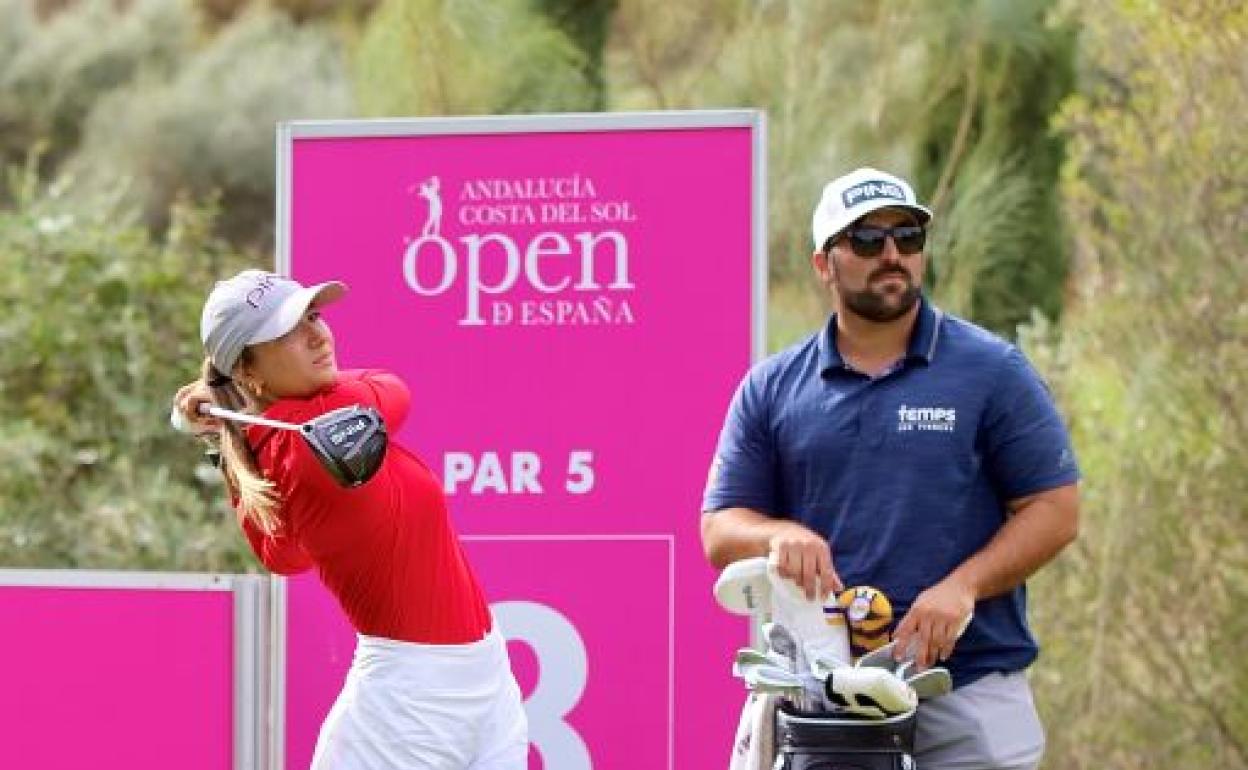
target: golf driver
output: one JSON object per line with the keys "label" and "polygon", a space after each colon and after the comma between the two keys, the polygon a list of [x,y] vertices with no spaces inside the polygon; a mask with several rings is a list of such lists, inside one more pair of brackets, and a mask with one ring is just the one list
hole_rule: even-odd
{"label": "golf driver", "polygon": [[301,424],[295,424],[229,410],[203,403],[199,411],[217,418],[299,432],[306,441],[313,454],[325,469],[340,486],[350,488],[360,486],[372,478],[381,466],[386,453],[387,432],[380,414],[373,408],[354,405],[332,410]]}

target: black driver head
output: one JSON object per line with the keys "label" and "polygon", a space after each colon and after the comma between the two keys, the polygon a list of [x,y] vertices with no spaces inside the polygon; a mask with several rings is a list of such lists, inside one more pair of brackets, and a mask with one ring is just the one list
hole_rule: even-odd
{"label": "black driver head", "polygon": [[381,466],[385,456],[388,439],[384,422],[376,409],[356,405],[332,410],[308,421],[300,426],[300,431],[317,458],[339,485],[348,488],[360,486],[372,478]]}

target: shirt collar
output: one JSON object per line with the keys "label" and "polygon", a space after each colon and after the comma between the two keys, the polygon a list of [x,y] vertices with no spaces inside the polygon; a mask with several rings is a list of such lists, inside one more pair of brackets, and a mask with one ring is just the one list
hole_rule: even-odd
{"label": "shirt collar", "polygon": [[[926,298],[922,296],[915,324],[912,330],[907,349],[906,360],[920,360],[928,364],[932,363],[938,342],[940,329],[944,316],[943,311],[931,304]],[[833,370],[846,368],[846,364],[837,347],[835,339],[836,321],[836,314],[832,312],[818,339],[819,367],[822,376]]]}

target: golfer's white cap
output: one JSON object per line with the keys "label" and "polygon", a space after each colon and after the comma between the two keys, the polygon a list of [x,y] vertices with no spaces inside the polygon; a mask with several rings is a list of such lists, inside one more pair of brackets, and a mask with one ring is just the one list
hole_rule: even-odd
{"label": "golfer's white cap", "polygon": [[230,374],[246,346],[272,340],[284,335],[296,326],[311,304],[323,305],[338,300],[347,290],[346,285],[336,280],[305,287],[293,280],[275,274],[253,269],[243,271],[231,278],[217,283],[204,304],[201,319],[201,337],[206,351],[216,369],[223,374]]}
{"label": "golfer's white cap", "polygon": [[812,232],[815,248],[822,250],[828,240],[868,213],[884,208],[899,208],[909,210],[917,216],[923,226],[932,218],[932,213],[927,207],[920,205],[910,184],[901,178],[870,167],[862,167],[831,181],[825,187],[812,216]]}

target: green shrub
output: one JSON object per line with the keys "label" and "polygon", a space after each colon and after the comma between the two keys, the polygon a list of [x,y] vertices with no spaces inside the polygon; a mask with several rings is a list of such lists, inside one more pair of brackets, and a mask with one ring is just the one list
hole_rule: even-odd
{"label": "green shrub", "polygon": [[214,472],[205,466],[195,442],[170,430],[167,416],[174,388],[196,375],[201,354],[197,326],[202,295],[213,279],[239,267],[243,261],[212,236],[213,208],[177,204],[164,237],[153,239],[132,211],[113,200],[96,200],[91,207],[68,203],[62,188],[42,189],[28,174],[14,193],[15,210],[0,210],[0,307],[0,429],[6,437],[0,444],[0,566],[237,570],[251,567]]}
{"label": "green shrub", "polygon": [[0,0],[0,129],[0,164],[21,160],[29,148],[40,142],[50,148],[42,161],[53,167],[78,145],[86,118],[100,98],[139,77],[164,78],[178,68],[194,41],[195,19],[189,0],[139,0],[123,11],[111,0],[84,0],[40,23],[34,17],[29,3],[24,0]]}
{"label": "green shrub", "polygon": [[233,242],[261,245],[271,242],[275,188],[275,124],[286,119],[350,117],[354,109],[337,42],[321,27],[298,27],[283,15],[257,10],[241,17],[195,53],[170,77],[140,77],[102,98],[90,112],[81,148],[68,166],[80,186],[90,194],[120,188],[127,199],[140,206],[146,222],[158,229],[164,227],[171,203],[182,193],[198,198],[219,193],[223,212],[218,225]]}
{"label": "green shrub", "polygon": [[1084,531],[1069,555],[1035,581],[1039,627],[1047,646],[1046,664],[1036,669],[1039,701],[1050,727],[1050,768],[1140,769],[1248,767],[1248,669],[1241,655],[1248,626],[1248,507],[1248,267],[1243,259],[1248,242],[1248,136],[1241,125],[1248,110],[1248,72],[1242,64],[1248,17],[1242,4],[1164,0],[1149,3],[1069,4],[1082,25],[1082,81],[1079,94],[1064,106],[1061,125],[1071,138],[1061,187],[1076,248],[1070,300],[1060,332],[1044,348],[1053,381],[1064,397],[1084,472]]}
{"label": "green shrub", "polygon": [[365,27],[355,59],[356,87],[364,114],[378,116],[430,116],[582,111],[593,108],[597,94],[585,61],[586,55],[528,0],[388,0],[379,7]]}

